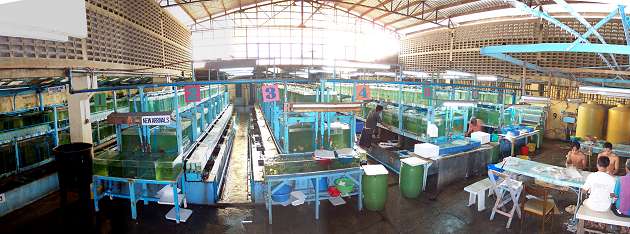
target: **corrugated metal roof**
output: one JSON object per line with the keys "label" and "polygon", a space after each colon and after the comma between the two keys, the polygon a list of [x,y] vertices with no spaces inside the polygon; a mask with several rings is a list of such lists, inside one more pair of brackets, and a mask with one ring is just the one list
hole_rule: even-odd
{"label": "corrugated metal roof", "polygon": [[[403,29],[422,24],[429,24],[436,21],[446,25],[448,23],[443,21],[453,17],[488,11],[512,7],[503,0],[334,0],[326,1],[306,0],[313,3],[321,3],[334,4],[339,7],[350,11],[367,19],[398,29]],[[241,9],[246,9],[260,5],[266,5],[271,3],[270,1],[256,0],[222,0],[194,1],[187,3],[182,0],[175,0],[170,3],[176,2],[187,14],[195,22],[201,22],[216,18],[221,17]],[[588,2],[591,0],[569,0],[566,2],[573,3]],[[539,0],[540,4],[553,4],[552,0]],[[166,4],[166,0],[157,0],[162,5]],[[282,2],[288,0],[277,0],[273,2]]]}

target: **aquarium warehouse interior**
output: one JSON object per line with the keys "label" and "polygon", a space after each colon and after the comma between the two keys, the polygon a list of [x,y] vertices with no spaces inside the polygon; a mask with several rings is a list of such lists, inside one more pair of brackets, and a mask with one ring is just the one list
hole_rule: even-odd
{"label": "aquarium warehouse interior", "polygon": [[68,0],[62,1],[0,0],[0,229],[2,233],[498,233],[630,233],[630,101],[630,20],[627,1],[589,0],[297,0]]}

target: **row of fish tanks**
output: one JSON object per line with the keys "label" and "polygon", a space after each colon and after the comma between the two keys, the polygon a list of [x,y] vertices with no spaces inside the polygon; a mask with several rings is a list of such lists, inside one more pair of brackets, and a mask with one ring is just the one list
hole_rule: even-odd
{"label": "row of fish tanks", "polygon": [[[178,91],[177,95],[178,101],[174,99],[173,91],[162,91],[145,93],[146,97],[144,105],[141,109],[141,102],[138,96],[133,97],[130,107],[130,112],[139,112],[143,110],[147,112],[170,112],[172,120],[176,110],[174,106],[175,101],[179,102],[180,121],[171,121],[171,125],[159,126],[130,126],[122,125],[118,148],[107,150],[95,156],[93,162],[93,175],[127,178],[153,180],[174,181],[182,171],[182,153],[189,151],[195,140],[192,135],[198,136],[203,129],[202,123],[208,124],[208,119],[214,119],[219,112],[227,103],[227,88],[221,84],[208,87],[202,87],[200,95],[203,102],[198,103],[198,108],[184,108],[191,105],[186,104],[183,90]],[[178,145],[177,125],[181,126],[181,141]],[[193,131],[193,121],[197,121],[195,125],[197,129]],[[194,109],[197,114],[192,114]]]}
{"label": "row of fish tanks", "polygon": [[[31,169],[52,161],[52,149],[58,144],[70,144],[68,109],[64,103],[47,106],[27,108],[12,112],[0,113],[0,175],[4,176]],[[92,126],[92,137],[94,146],[115,138],[115,126],[101,121],[93,121]],[[90,110],[92,115],[107,112],[112,112],[114,108],[112,94],[99,94],[93,96],[90,101]],[[118,109],[125,111],[129,104],[129,96],[119,93],[116,102]],[[56,124],[57,132],[54,131]]]}
{"label": "row of fish tanks", "polygon": [[[517,105],[511,106],[517,102],[516,95],[512,92],[499,93],[484,91],[461,90],[448,87],[433,87],[429,90],[421,87],[415,87],[384,84],[371,84],[370,89],[370,100],[363,104],[361,112],[356,115],[366,120],[368,114],[375,109],[377,105],[385,106],[382,115],[384,125],[391,126],[398,129],[402,132],[412,134],[418,140],[443,145],[453,142],[462,142],[467,140],[463,137],[470,118],[473,117],[482,120],[488,131],[496,133],[506,126],[514,126],[526,124],[535,128],[544,128],[544,119],[545,111],[543,107],[535,106],[524,107]],[[326,130],[323,134],[316,134],[315,129],[311,123],[295,123],[288,125],[289,131],[289,153],[310,152],[317,149],[317,141],[323,141],[323,147],[331,149],[348,146],[351,132],[349,123],[335,122],[331,125],[331,132],[336,133],[328,136]],[[291,84],[286,87],[279,85],[281,106],[286,92],[287,102],[302,103],[331,102],[331,103],[350,102],[355,84],[329,82],[324,89],[318,84]],[[477,98],[474,106],[454,107],[448,107],[443,105],[445,101],[469,101],[473,99],[473,94]],[[429,138],[426,134],[429,121],[438,127],[438,137]],[[288,117],[302,117],[306,119],[310,113],[290,113]],[[430,98],[424,97],[425,90],[431,92]],[[432,116],[429,115],[429,106],[433,106],[432,111]],[[402,106],[398,99],[402,95]],[[325,95],[319,95],[323,89]],[[399,106],[403,107],[401,112]]]}

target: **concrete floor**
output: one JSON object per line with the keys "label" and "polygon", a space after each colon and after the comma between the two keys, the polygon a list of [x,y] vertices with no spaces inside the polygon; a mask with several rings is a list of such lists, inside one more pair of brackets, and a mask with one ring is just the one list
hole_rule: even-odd
{"label": "concrete floor", "polygon": [[[178,224],[164,219],[164,215],[171,207],[152,204],[146,206],[138,203],[138,221],[131,220],[128,201],[115,199],[111,201],[103,199],[100,206],[102,210],[94,215],[92,211],[83,211],[75,205],[60,208],[57,202],[59,195],[55,193],[27,207],[0,218],[0,230],[4,233],[51,233],[75,231],[82,233],[376,233],[380,234],[393,233],[540,233],[540,219],[528,216],[522,226],[520,219],[515,218],[510,229],[505,228],[506,218],[498,215],[493,222],[489,220],[490,208],[478,213],[475,207],[466,207],[468,194],[463,191],[464,187],[484,177],[480,176],[460,181],[447,187],[433,200],[426,193],[415,199],[407,199],[400,196],[397,176],[390,175],[387,204],[385,210],[379,212],[365,211],[357,211],[355,199],[351,200],[345,205],[335,207],[323,201],[320,220],[315,220],[313,206],[308,204],[297,207],[289,207],[273,206],[274,224],[268,225],[267,212],[264,206],[245,204],[213,207],[205,206],[189,206],[194,212],[187,223]],[[550,141],[546,141],[540,154],[532,159],[562,166],[565,152],[568,148],[565,143]],[[564,211],[564,207],[575,203],[575,195],[571,193],[560,194],[556,192],[554,197],[562,213],[555,216],[552,233],[568,233],[564,224],[571,216]],[[488,199],[487,204],[493,203],[494,199]]]}

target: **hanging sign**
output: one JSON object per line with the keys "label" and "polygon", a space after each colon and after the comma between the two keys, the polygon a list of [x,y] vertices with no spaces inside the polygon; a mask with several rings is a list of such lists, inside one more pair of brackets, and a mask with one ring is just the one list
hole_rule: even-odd
{"label": "hanging sign", "polygon": [[278,101],[280,100],[279,89],[277,84],[273,84],[271,85],[263,85],[261,89],[262,90],[262,94],[263,102],[269,102]]}
{"label": "hanging sign", "polygon": [[370,100],[371,98],[371,94],[370,89],[368,85],[363,85],[357,85],[356,88],[356,100]]}
{"label": "hanging sign", "polygon": [[200,86],[198,85],[193,85],[189,86],[185,86],[184,89],[185,101],[186,103],[197,102],[201,101],[200,88]]}
{"label": "hanging sign", "polygon": [[430,84],[430,82],[426,81],[425,83],[424,81],[423,89],[423,93],[424,97],[429,98],[430,98],[432,94],[431,92],[432,92]]}
{"label": "hanging sign", "polygon": [[169,115],[159,115],[157,116],[142,116],[141,120],[142,124],[143,125],[147,126],[164,125],[170,125],[171,121],[171,116]]}
{"label": "hanging sign", "polygon": [[47,89],[48,93],[60,93],[65,91],[65,85],[61,85],[61,86],[48,87]]}

